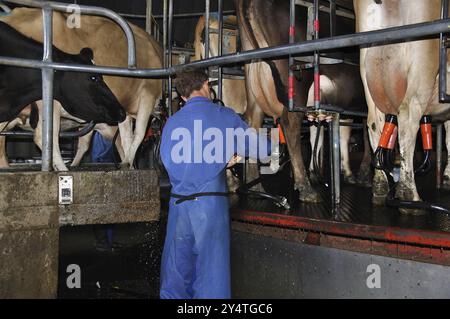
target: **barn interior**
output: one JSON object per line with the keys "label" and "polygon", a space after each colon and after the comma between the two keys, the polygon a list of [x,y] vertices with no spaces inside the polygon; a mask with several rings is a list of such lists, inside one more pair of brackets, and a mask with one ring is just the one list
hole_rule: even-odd
{"label": "barn interior", "polygon": [[[257,192],[242,192],[231,197],[232,259],[232,276],[233,298],[419,298],[423,296],[449,296],[450,236],[450,191],[442,186],[442,172],[449,154],[445,149],[446,133],[441,122],[433,125],[433,139],[441,145],[430,154],[430,166],[425,174],[416,176],[417,190],[424,201],[443,208],[431,210],[418,216],[401,214],[398,207],[372,206],[371,185],[359,183],[340,174],[336,183],[336,156],[333,152],[333,124],[324,124],[325,132],[324,145],[318,159],[313,155],[315,145],[310,140],[309,122],[305,119],[301,134],[301,148],[304,163],[307,169],[312,159],[323,164],[308,172],[322,201],[316,204],[301,202],[293,180],[293,173],[289,160],[277,174],[263,178]],[[154,191],[160,201],[157,215],[143,221],[114,222],[107,226],[107,236],[114,236],[114,247],[99,247],[98,235],[106,228],[98,225],[116,220],[111,216],[99,222],[92,218],[86,224],[65,222],[58,227],[57,286],[55,297],[64,299],[93,298],[124,299],[159,298],[161,254],[164,242],[170,189],[168,177],[159,163],[158,140],[145,139],[138,149],[134,173],[151,170],[158,176],[158,191]],[[149,32],[162,46],[164,37],[164,0],[107,0],[60,0],[61,3],[103,7],[114,11],[130,22]],[[195,29],[199,18],[205,15],[205,0],[173,0],[173,31],[169,45],[172,55],[171,60],[174,65],[191,62],[194,55]],[[348,0],[320,1],[321,38],[335,37],[355,33],[355,14],[352,1]],[[18,134],[7,136],[7,153],[11,168],[0,170],[0,175],[18,172],[40,172],[43,155],[30,136],[21,136],[22,129],[16,128]],[[349,141],[350,166],[355,178],[364,156],[365,145],[364,136],[366,110],[340,115],[354,120]],[[359,67],[359,47],[322,51],[322,63],[342,63]],[[69,173],[93,172],[111,174],[120,170],[120,155],[115,153],[116,163],[93,164],[89,150],[82,160],[80,167],[70,169]],[[385,270],[385,281],[390,283],[380,289],[368,289],[358,279],[365,278],[369,264],[380,264]],[[77,153],[78,138],[60,138],[61,155],[68,165]],[[79,265],[83,271],[80,289],[74,289],[67,285],[68,267],[74,264]],[[315,0],[297,1],[296,14],[298,25],[308,23],[308,7],[313,7]],[[235,15],[236,11],[234,0],[223,0],[223,16]],[[243,63],[232,66],[230,78],[244,79]],[[421,137],[417,136],[415,162],[418,167],[423,159]],[[232,172],[241,179],[245,178],[244,165],[237,165]],[[210,1],[211,13],[218,13],[218,1]],[[274,127],[273,118],[265,117],[265,127]],[[335,4],[336,16],[329,14],[330,3]],[[4,2],[11,10],[22,5]],[[398,157],[393,175],[398,174],[399,161]],[[146,175],[139,178],[143,184],[147,178],[154,179]],[[282,149],[284,155],[289,158],[288,149]],[[138,192],[153,191],[150,186]],[[334,188],[335,183],[339,184],[338,194]],[[164,79],[166,88],[172,86]],[[302,56],[313,59],[310,53]],[[283,199],[290,206],[282,205]],[[336,207],[336,195],[340,203]],[[370,177],[375,173],[372,166]],[[152,18],[148,24],[149,11]],[[127,181],[136,178],[133,174]]]}

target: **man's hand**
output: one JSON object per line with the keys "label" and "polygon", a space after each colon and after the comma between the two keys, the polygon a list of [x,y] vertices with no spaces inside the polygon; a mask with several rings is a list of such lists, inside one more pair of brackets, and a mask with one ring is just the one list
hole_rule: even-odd
{"label": "man's hand", "polygon": [[231,168],[232,167],[238,163],[242,160],[242,157],[238,156],[239,155],[234,155],[229,162],[227,166],[227,168]]}

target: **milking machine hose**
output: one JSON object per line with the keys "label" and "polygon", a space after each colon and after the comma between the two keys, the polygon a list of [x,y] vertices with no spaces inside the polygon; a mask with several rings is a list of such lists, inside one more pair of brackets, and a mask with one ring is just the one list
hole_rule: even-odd
{"label": "milking machine hose", "polygon": [[[260,176],[254,180],[247,183],[241,186],[236,190],[235,194],[248,195],[254,195],[262,197],[270,200],[274,202],[278,206],[290,211],[290,206],[286,198],[281,196],[273,195],[268,193],[250,190],[254,186],[260,183],[268,178],[273,175],[264,175]],[[280,165],[279,170],[281,170],[285,165],[291,161],[288,157]]]}
{"label": "milking machine hose", "polygon": [[383,170],[388,179],[390,189],[388,195],[386,199],[386,205],[390,207],[396,207],[396,208],[400,207],[408,209],[415,209],[431,211],[440,213],[444,213],[450,216],[450,210],[442,206],[437,205],[437,204],[419,201],[410,201],[402,200],[395,198],[396,185],[393,179],[388,170]]}

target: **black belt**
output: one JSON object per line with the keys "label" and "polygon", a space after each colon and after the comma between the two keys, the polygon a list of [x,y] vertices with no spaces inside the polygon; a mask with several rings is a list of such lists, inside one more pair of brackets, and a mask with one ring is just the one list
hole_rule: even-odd
{"label": "black belt", "polygon": [[199,197],[216,196],[221,197],[227,197],[232,193],[226,192],[201,192],[203,193],[198,193],[187,195],[180,195],[171,193],[170,196],[174,198],[179,199],[174,203],[178,205],[186,201],[198,200],[196,199]]}

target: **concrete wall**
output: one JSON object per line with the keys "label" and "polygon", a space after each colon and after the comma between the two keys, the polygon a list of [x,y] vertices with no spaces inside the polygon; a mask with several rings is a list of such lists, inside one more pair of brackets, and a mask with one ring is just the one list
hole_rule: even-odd
{"label": "concrete wall", "polygon": [[[112,172],[75,172],[62,174],[54,173],[0,173],[0,298],[55,298],[57,289],[59,225],[70,225],[103,224],[155,221],[159,219],[160,210],[158,177],[155,171],[116,171]],[[58,206],[58,175],[72,175],[74,180],[74,205]]]}

